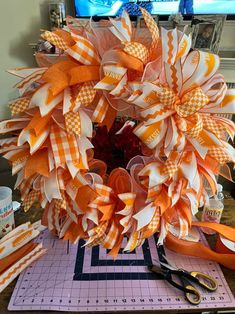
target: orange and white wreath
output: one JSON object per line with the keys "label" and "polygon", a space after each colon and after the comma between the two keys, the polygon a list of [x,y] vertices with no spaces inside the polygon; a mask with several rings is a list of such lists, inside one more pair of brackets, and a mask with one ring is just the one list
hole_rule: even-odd
{"label": "orange and white wreath", "polygon": [[[75,242],[82,238],[88,246],[100,245],[111,250],[110,255],[117,256],[125,235],[128,239],[124,251],[130,251],[143,244],[146,238],[159,232],[159,244],[165,243],[169,248],[182,253],[213,259],[231,268],[235,268],[235,256],[224,257],[211,251],[188,236],[192,227],[206,226],[215,230],[235,242],[235,230],[218,224],[198,222],[193,219],[199,208],[208,203],[208,196],[203,184],[207,180],[212,191],[216,193],[217,185],[215,175],[222,175],[231,180],[227,162],[235,163],[235,150],[227,141],[227,136],[233,139],[235,131],[234,123],[219,114],[235,113],[235,89],[228,89],[222,75],[218,73],[220,62],[218,55],[191,49],[191,37],[176,29],[170,30],[161,29],[161,36],[154,20],[145,10],[141,9],[151,40],[136,36],[127,13],[123,10],[122,17],[108,21],[110,27],[84,29],[79,32],[74,29],[70,31],[60,30],[42,33],[42,37],[64,52],[63,60],[48,67],[10,70],[12,74],[19,76],[22,80],[16,85],[21,96],[9,103],[13,118],[0,123],[0,133],[9,133],[10,137],[0,140],[0,151],[12,164],[12,173],[18,175],[15,187],[20,190],[25,212],[38,200],[44,210],[42,222],[60,237]],[[95,135],[94,125],[104,125],[110,129],[119,113],[129,117],[118,134],[125,134],[125,128],[134,125],[133,132],[141,142],[141,155],[134,156],[129,162],[126,169],[118,167],[107,173],[107,166],[104,161],[95,159],[92,139]]]}

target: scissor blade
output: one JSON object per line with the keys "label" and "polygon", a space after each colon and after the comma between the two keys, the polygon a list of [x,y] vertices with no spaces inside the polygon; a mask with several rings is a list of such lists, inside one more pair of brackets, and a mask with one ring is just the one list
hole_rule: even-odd
{"label": "scissor blade", "polygon": [[170,265],[172,268],[172,270],[176,270],[179,268],[172,262],[173,261],[168,258],[168,256],[167,258],[164,254],[163,257],[169,266]]}
{"label": "scissor blade", "polygon": [[168,269],[172,270],[176,270],[178,269],[174,267],[169,264],[161,262],[160,263],[160,264]]}

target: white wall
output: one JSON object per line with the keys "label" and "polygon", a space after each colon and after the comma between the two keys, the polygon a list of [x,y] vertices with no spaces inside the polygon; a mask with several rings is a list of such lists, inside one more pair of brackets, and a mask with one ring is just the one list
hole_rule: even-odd
{"label": "white wall", "polygon": [[224,25],[221,37],[220,47],[222,50],[226,50],[231,51],[231,50],[235,51],[235,38],[234,34],[235,30],[235,21],[231,20],[232,21],[226,21]]}
{"label": "white wall", "polygon": [[[40,33],[40,28],[45,29],[49,29],[48,5],[49,1],[47,0],[0,0],[0,79],[0,120],[10,116],[7,104],[8,100],[18,96],[17,91],[12,88],[19,79],[16,77],[5,72],[8,69],[12,69],[18,67],[30,67],[35,66],[35,63],[32,50],[27,43],[35,43],[39,39]],[[70,0],[66,2],[69,14],[71,14],[72,5],[72,1]]]}

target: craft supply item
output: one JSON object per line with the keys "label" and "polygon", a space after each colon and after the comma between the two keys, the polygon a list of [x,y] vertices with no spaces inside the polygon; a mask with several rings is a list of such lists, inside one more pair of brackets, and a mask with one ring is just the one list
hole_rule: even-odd
{"label": "craft supply item", "polygon": [[9,238],[5,240],[3,237],[3,242],[0,243],[0,260],[5,257],[11,254],[39,235],[40,232],[38,230],[34,230],[33,226],[29,226],[26,230],[24,230]]}
{"label": "craft supply item", "polygon": [[52,31],[55,28],[63,28],[63,26],[65,22],[65,5],[64,1],[58,1],[54,0],[56,1],[50,1],[49,6],[49,15],[51,27]]}
{"label": "craft supply item", "polygon": [[215,248],[215,251],[219,253],[228,254],[235,254],[235,242],[233,242],[220,235],[218,235]]}
{"label": "craft supply item", "polygon": [[17,276],[35,260],[46,253],[46,249],[42,247],[42,244],[38,243],[33,243],[32,240],[41,233],[34,228],[40,224],[32,225],[28,222],[21,225],[7,234],[6,236],[1,239],[0,244],[0,292],[4,290],[6,286],[14,280]]}
{"label": "craft supply item", "polygon": [[1,274],[0,275],[0,292],[2,292],[15,278],[33,262],[40,257],[46,253],[46,249],[43,248],[42,244],[37,244],[36,247],[32,249],[29,253],[25,255],[20,259],[15,262],[11,267],[6,270]]}
{"label": "craft supply item", "polygon": [[[203,209],[202,217],[202,221],[219,223],[223,212],[224,206],[222,202],[216,197],[209,199],[209,205],[205,205]],[[206,228],[202,228],[203,232],[210,235],[215,234],[216,232],[211,230],[211,229]]]}
{"label": "craft supply item", "polygon": [[[179,269],[171,264],[169,262],[165,257],[166,263],[160,261],[160,266],[154,265],[148,265],[148,269],[153,272],[159,277],[165,280],[173,286],[178,289],[185,293],[186,300],[190,303],[194,305],[198,305],[201,301],[201,297],[200,293],[193,285],[193,283],[198,285],[207,290],[212,292],[217,290],[218,284],[216,280],[212,277],[204,273],[196,271],[191,271],[189,272],[183,269]],[[181,285],[174,279],[175,275],[181,281]],[[164,268],[159,267],[164,265]]]}
{"label": "craft supply item", "polygon": [[18,209],[20,205],[20,203],[16,202],[12,202],[12,191],[9,187],[1,186],[0,189],[0,238],[7,234],[9,232],[14,228],[14,211]]}
{"label": "craft supply item", "polygon": [[[218,288],[213,294],[199,287],[202,300],[199,305],[193,306],[186,301],[183,295],[176,289],[172,289],[166,281],[156,277],[153,273],[148,270],[147,266],[161,260],[156,247],[157,239],[152,237],[146,240],[142,247],[136,249],[127,255],[121,248],[115,261],[111,258],[107,250],[100,246],[89,248],[84,246],[84,241],[80,240],[76,246],[66,241],[61,241],[46,230],[40,233],[38,239],[48,250],[47,254],[34,263],[24,272],[19,277],[8,308],[13,311],[17,310],[26,311],[48,310],[82,312],[112,312],[158,310],[174,311],[183,310],[188,313],[192,310],[211,309],[217,310],[235,307],[235,301],[222,272],[217,263],[197,258],[181,255],[165,249],[165,255],[168,260],[173,260],[176,265],[186,270],[195,269],[214,277],[218,282]],[[128,241],[125,237],[122,249]],[[202,241],[206,243],[202,233]]]}

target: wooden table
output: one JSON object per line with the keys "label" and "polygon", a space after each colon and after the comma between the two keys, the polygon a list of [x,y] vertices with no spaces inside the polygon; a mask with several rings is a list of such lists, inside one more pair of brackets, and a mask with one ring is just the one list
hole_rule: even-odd
{"label": "wooden table", "polygon": [[[235,200],[231,198],[229,194],[225,194],[225,198],[224,203],[225,207],[222,218],[221,223],[228,225],[235,226],[235,215],[234,211],[235,207]],[[18,225],[29,220],[32,222],[34,222],[40,219],[41,211],[42,210],[34,208],[27,213],[25,213],[20,209],[15,215],[16,224]],[[21,312],[8,312],[7,307],[16,282],[15,279],[0,295],[0,314],[13,313],[19,313]],[[235,272],[227,269],[221,266],[222,270],[227,281],[234,296],[235,296]],[[21,313],[27,314],[38,313],[43,314],[50,313],[59,313],[52,311],[25,311]],[[216,236],[208,236],[208,242],[213,249],[216,240]],[[179,313],[176,311],[169,311],[161,312],[157,311],[156,310],[157,314],[164,313],[164,314],[169,313]],[[196,311],[192,311],[192,313]],[[234,311],[235,314],[235,308]]]}

